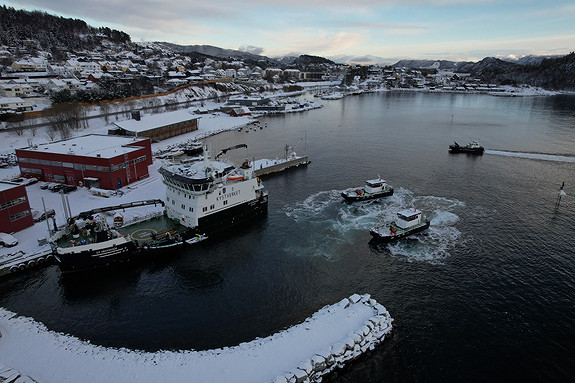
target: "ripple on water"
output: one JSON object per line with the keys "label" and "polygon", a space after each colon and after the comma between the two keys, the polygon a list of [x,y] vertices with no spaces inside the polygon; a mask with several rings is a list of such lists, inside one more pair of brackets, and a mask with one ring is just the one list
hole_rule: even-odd
{"label": "ripple on water", "polygon": [[353,243],[359,235],[364,234],[373,226],[394,220],[398,210],[416,206],[431,220],[431,227],[425,232],[403,240],[375,248],[395,256],[405,257],[407,261],[422,261],[437,263],[450,255],[449,250],[457,243],[461,245],[461,233],[455,226],[459,218],[455,211],[465,205],[463,202],[436,196],[414,196],[412,192],[406,189],[400,188],[389,198],[353,203],[342,202],[339,190],[324,191],[311,195],[303,201],[285,208],[286,215],[294,220],[303,231],[305,238],[287,243],[283,247],[288,253],[300,256],[320,256],[333,260],[341,251],[342,246]]}

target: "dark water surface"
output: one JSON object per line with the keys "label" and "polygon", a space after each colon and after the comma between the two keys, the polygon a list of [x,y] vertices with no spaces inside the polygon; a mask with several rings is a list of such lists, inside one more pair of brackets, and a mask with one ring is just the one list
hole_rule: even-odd
{"label": "dark water surface", "polygon": [[[205,349],[233,345],[271,334],[300,322],[320,308],[355,293],[368,293],[387,308],[395,320],[392,334],[383,344],[328,379],[333,382],[571,381],[575,375],[575,200],[575,167],[575,96],[509,98],[475,95],[407,93],[379,93],[323,102],[326,107],[309,112],[261,119],[262,130],[224,133],[208,139],[214,150],[244,142],[249,149],[229,152],[233,160],[281,157],[285,143],[294,146],[297,154],[310,154],[311,165],[264,179],[270,195],[268,217],[217,241],[205,242],[183,253],[120,269],[64,278],[56,266],[0,281],[0,306],[34,318],[53,330],[65,332],[100,345],[144,349]],[[432,218],[428,233],[388,246],[370,242],[369,227],[392,218],[398,209],[416,206]],[[397,190],[389,199],[353,204],[342,203],[338,190],[359,185],[379,174]],[[463,144],[478,138],[488,151],[483,156],[449,155],[447,149],[452,140]],[[560,208],[554,208],[558,189],[565,180],[567,194]],[[552,154],[529,160],[525,153]]]}

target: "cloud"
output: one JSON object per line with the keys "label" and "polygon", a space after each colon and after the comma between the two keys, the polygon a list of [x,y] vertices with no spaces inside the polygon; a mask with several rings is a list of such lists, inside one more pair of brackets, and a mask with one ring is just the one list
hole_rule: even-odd
{"label": "cloud", "polygon": [[274,55],[282,55],[288,52],[304,52],[308,54],[324,56],[327,55],[335,55],[346,51],[365,42],[366,36],[361,33],[342,31],[331,32],[308,29],[298,29],[296,30],[288,30],[268,32],[262,32],[270,42],[270,46],[279,47],[274,50]]}
{"label": "cloud", "polygon": [[260,55],[264,52],[264,48],[252,46],[250,45],[243,45],[239,47],[238,50],[256,55]]}
{"label": "cloud", "polygon": [[[280,55],[292,52],[322,56],[344,55],[366,59],[368,54],[383,57],[468,59],[485,52],[489,56],[514,54],[548,54],[567,53],[573,50],[572,16],[575,12],[575,6],[565,0],[549,3],[530,2],[528,8],[517,2],[498,2],[493,0],[366,0],[359,2],[344,0],[293,0],[289,2],[272,0],[245,0],[240,4],[230,0],[214,2],[163,0],[103,0],[87,2],[74,0],[7,0],[5,5],[17,8],[38,9],[68,17],[79,18],[96,27],[106,26],[128,32],[134,41],[166,41],[182,44],[205,44],[231,49],[239,46],[246,51],[257,54]],[[509,12],[517,16],[509,19]],[[537,39],[546,35],[547,40]]]}

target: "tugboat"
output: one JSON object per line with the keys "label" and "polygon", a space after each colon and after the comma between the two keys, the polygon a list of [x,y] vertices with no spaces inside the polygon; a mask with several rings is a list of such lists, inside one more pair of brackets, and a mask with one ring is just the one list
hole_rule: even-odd
{"label": "tugboat", "polygon": [[397,212],[397,220],[387,224],[377,226],[371,229],[370,233],[373,237],[387,242],[403,238],[415,233],[425,230],[430,227],[430,221],[426,219],[422,216],[422,212],[414,208],[415,209],[408,209]]}
{"label": "tugboat", "polygon": [[268,196],[259,178],[254,175],[252,169],[246,161],[240,168],[218,160],[220,156],[229,150],[248,146],[241,144],[220,151],[212,160],[206,150],[202,161],[187,163],[166,163],[159,170],[166,188],[166,215],[189,229],[184,237],[190,238],[198,234],[203,235],[221,231],[228,227],[238,225],[260,215],[267,213]]}
{"label": "tugboat", "polygon": [[449,152],[452,153],[460,153],[479,154],[483,154],[484,150],[484,146],[483,148],[476,139],[470,143],[464,146],[459,145],[455,140],[453,145],[449,145]]}
{"label": "tugboat", "polygon": [[386,181],[380,177],[376,179],[367,180],[365,186],[361,187],[354,188],[350,188],[345,190],[341,193],[342,197],[347,201],[351,202],[356,201],[361,201],[390,196],[394,194],[394,189],[388,185],[387,185]]}

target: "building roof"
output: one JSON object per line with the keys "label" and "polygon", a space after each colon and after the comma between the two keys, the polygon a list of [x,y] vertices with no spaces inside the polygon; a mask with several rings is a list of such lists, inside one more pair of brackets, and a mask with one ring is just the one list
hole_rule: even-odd
{"label": "building roof", "polygon": [[0,181],[0,192],[4,192],[5,191],[22,185],[16,183],[4,181]]}
{"label": "building roof", "polygon": [[190,109],[181,110],[148,116],[142,116],[140,120],[135,120],[135,119],[117,122],[113,123],[118,127],[124,130],[138,133],[177,123],[201,118],[200,116],[196,116]]}
{"label": "building roof", "polygon": [[43,153],[64,154],[89,157],[99,157],[109,159],[121,155],[127,154],[140,149],[138,146],[124,146],[144,139],[141,138],[114,136],[91,134],[77,137],[67,140],[58,141],[51,143],[36,145],[32,147],[23,148],[23,150]]}

